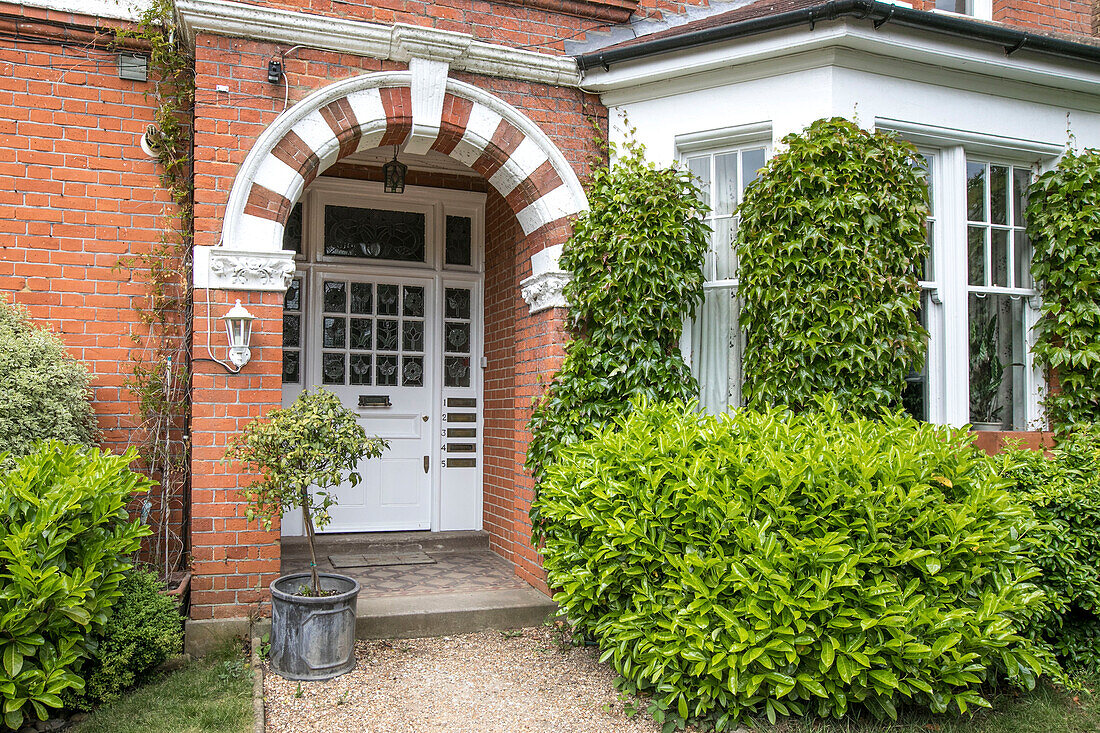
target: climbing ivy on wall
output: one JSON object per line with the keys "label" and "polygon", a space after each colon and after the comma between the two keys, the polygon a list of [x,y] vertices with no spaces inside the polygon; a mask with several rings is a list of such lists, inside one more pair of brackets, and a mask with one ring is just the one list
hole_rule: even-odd
{"label": "climbing ivy on wall", "polygon": [[1030,189],[1027,210],[1028,233],[1033,245],[1032,273],[1042,294],[1042,314],[1033,351],[1045,369],[1056,376],[1059,389],[1048,394],[1045,401],[1048,415],[1057,429],[1079,422],[1100,422],[1100,217],[1100,150],[1090,149],[1080,153],[1068,151],[1056,168],[1040,176]]}
{"label": "climbing ivy on wall", "polygon": [[[560,265],[574,274],[564,291],[569,304],[568,324],[573,337],[567,348],[563,365],[535,409],[530,425],[532,436],[525,464],[539,482],[559,446],[577,441],[588,430],[625,411],[632,396],[644,396],[651,401],[695,399],[698,387],[678,348],[685,318],[691,318],[702,295],[702,264],[707,245],[708,229],[701,218],[699,190],[688,172],[672,168],[658,168],[646,162],[643,145],[629,141],[618,151],[612,149],[613,165],[594,170],[588,195],[590,208],[574,221],[572,236],[565,245]],[[537,503],[532,509],[532,520],[538,531]]]}
{"label": "climbing ivy on wall", "polygon": [[189,418],[189,391],[191,324],[191,250],[193,239],[193,166],[192,127],[195,96],[194,61],[181,46],[173,0],[152,0],[135,26],[116,29],[114,43],[121,48],[137,47],[148,53],[148,69],[155,101],[154,120],[145,137],[156,156],[162,186],[171,195],[171,203],[165,207],[160,238],[147,252],[135,252],[119,259],[118,267],[145,284],[145,296],[134,300],[133,308],[145,332],[132,334],[131,365],[127,386],[137,401],[138,429],[132,438],[149,473],[160,482],[157,505],[147,502],[144,512],[154,530],[150,559],[159,564],[164,575],[174,570],[181,559],[185,540],[172,530],[169,516],[173,505],[179,510],[188,475],[188,449],[184,438]]}
{"label": "climbing ivy on wall", "polygon": [[747,337],[743,360],[743,392],[748,405],[759,408],[782,404],[801,411],[813,405],[815,394],[833,392],[841,406],[868,414],[899,405],[906,375],[923,364],[926,334],[917,317],[920,293],[916,274],[928,251],[925,228],[926,192],[915,148],[891,136],[868,132],[842,117],[817,121],[803,132],[784,137],[785,150],[773,157],[759,178],[748,188],[739,211],[741,219],[737,241],[741,322]]}

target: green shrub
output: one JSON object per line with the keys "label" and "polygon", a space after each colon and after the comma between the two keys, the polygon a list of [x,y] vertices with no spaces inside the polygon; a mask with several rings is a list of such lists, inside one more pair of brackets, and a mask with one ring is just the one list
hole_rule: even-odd
{"label": "green shrub", "polygon": [[1100,673],[1100,426],[1082,425],[1062,437],[1048,459],[1042,452],[1023,449],[1007,451],[1000,456],[1003,474],[1015,483],[1015,490],[1034,510],[1041,523],[1036,532],[1039,541],[1030,548],[1030,555],[1042,574],[1037,582],[1047,595],[1047,609],[1036,618],[1034,631],[1052,647],[1068,668]]}
{"label": "green shrub", "polygon": [[1100,202],[1100,150],[1090,149],[1080,153],[1068,150],[1056,168],[1043,174],[1029,189],[1027,212],[1028,234],[1034,247],[1032,273],[1042,296],[1042,317],[1037,325],[1037,336],[1033,351],[1046,370],[1057,374],[1061,389],[1049,391],[1045,399],[1045,407],[1055,425],[1061,428],[1075,423],[1100,421],[1100,276],[1100,221],[1095,214]]}
{"label": "green shrub", "polygon": [[68,690],[82,691],[85,683],[74,670],[92,651],[92,639],[107,623],[129,562],[128,556],[138,550],[141,538],[149,533],[148,528],[128,519],[125,507],[134,493],[147,491],[152,482],[128,468],[136,456],[134,452],[119,456],[52,441],[41,444],[35,452],[15,460],[13,469],[0,475],[0,695],[4,700],[2,720],[7,726],[18,729],[31,708],[40,719],[47,718],[47,709],[62,706],[61,695]]}
{"label": "green shrub", "polygon": [[920,295],[916,273],[928,252],[925,227],[926,191],[914,147],[891,136],[868,132],[841,118],[815,121],[805,132],[784,137],[786,150],[774,156],[762,173],[746,190],[739,212],[741,221],[737,239],[742,325],[746,332],[743,372],[745,402],[755,408],[786,404],[796,411],[813,405],[816,394],[833,393],[843,407],[875,416],[883,406],[899,407],[906,376],[923,365],[926,335],[917,318]]}
{"label": "green shrub", "polygon": [[[590,208],[578,216],[560,263],[574,275],[565,288],[573,340],[567,345],[564,362],[544,396],[537,404],[530,423],[532,438],[526,454],[526,465],[539,483],[557,448],[579,439],[589,427],[603,423],[628,408],[632,395],[658,399],[689,399],[697,395],[697,385],[678,348],[685,320],[692,317],[702,296],[702,265],[708,244],[706,224],[700,219],[700,192],[689,172],[671,168],[657,168],[645,161],[644,146],[628,142],[610,167],[594,170],[588,195]],[[532,515],[537,530],[537,514]]]}
{"label": "green shrub", "polygon": [[103,631],[97,635],[94,654],[79,671],[86,681],[83,694],[67,696],[66,706],[89,710],[101,704],[118,700],[123,692],[132,687],[170,657],[182,651],[182,621],[176,599],[161,593],[164,587],[156,572],[148,570],[134,570],[127,574],[119,586],[120,595]]}
{"label": "green shrub", "polygon": [[893,718],[900,703],[918,704],[939,712],[987,705],[980,688],[1000,676],[1029,688],[1039,674],[1058,670],[1048,652],[1018,634],[1018,627],[1042,600],[1029,581],[1036,571],[1023,557],[1022,539],[1035,519],[1011,497],[989,458],[973,448],[968,432],[918,422],[902,415],[886,415],[877,421],[845,414],[830,399],[802,414],[744,409],[715,418],[695,413],[694,405],[640,405],[591,438],[563,449],[549,471],[537,501],[546,520],[544,566],[562,612],[593,636],[629,691],[649,691],[658,720],[706,719],[722,730],[747,715],[841,715],[856,706]]}
{"label": "green shrub", "polygon": [[23,309],[11,305],[0,296],[0,452],[8,451],[14,456],[28,454],[38,440],[55,439],[68,443],[92,444],[95,440],[96,423],[89,400],[89,375],[85,367],[68,353],[59,338],[49,330],[32,325]]}

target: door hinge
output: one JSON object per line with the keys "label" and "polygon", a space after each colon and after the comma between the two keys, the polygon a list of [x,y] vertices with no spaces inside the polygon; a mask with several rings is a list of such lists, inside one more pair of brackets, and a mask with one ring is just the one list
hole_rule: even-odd
{"label": "door hinge", "polygon": [[426,454],[423,458],[423,464],[424,472],[427,473],[429,472],[430,461],[430,457]]}

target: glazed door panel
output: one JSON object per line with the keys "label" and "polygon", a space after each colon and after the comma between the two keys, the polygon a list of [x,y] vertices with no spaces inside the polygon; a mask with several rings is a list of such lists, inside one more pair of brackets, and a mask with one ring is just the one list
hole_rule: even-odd
{"label": "glazed door panel", "polygon": [[337,504],[325,532],[344,532],[429,529],[431,525],[433,472],[438,464],[433,460],[434,402],[437,346],[431,337],[435,294],[431,279],[377,276],[361,277],[318,271],[313,276],[314,383],[338,395],[346,407],[355,411],[366,432],[389,440],[389,447],[380,458],[364,460],[358,467],[363,479],[357,486],[347,482],[334,491]]}

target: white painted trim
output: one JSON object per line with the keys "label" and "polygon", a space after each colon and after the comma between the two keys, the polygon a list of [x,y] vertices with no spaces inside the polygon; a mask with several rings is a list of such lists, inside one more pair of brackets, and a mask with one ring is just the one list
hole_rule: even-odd
{"label": "white painted trim", "polygon": [[[320,108],[338,99],[348,98],[385,87],[412,86],[412,73],[405,71],[366,74],[339,81],[317,90],[282,113],[259,135],[237,172],[224,214],[221,241],[224,246],[239,250],[275,251],[282,248],[282,226],[272,222],[265,228],[256,225],[244,211],[253,182],[259,181],[267,159],[278,142],[293,128],[322,160],[321,170],[334,161],[338,152],[338,142],[318,112]],[[446,79],[446,91],[473,102],[475,111],[485,109],[484,116],[507,120],[535,144],[552,164],[563,184],[526,207],[517,215],[526,235],[543,225],[587,208],[587,197],[572,166],[549,137],[523,113],[486,91],[462,81]],[[475,127],[473,114],[462,141],[451,157],[472,164],[460,155],[460,149],[484,150],[496,128]],[[359,125],[374,130],[365,140],[384,128],[383,120],[358,120]],[[375,142],[363,142],[362,146],[372,146]]]}
{"label": "white painted trim", "polygon": [[718,148],[743,146],[757,142],[769,147],[772,140],[772,121],[760,122],[675,135],[674,141],[677,153],[684,154],[702,151],[712,152]]}
{"label": "white painted trim", "polygon": [[294,274],[294,253],[289,251],[256,252],[230,250],[224,247],[199,246],[193,248],[194,287],[201,288],[229,290],[285,292]]}
{"label": "white painted trim", "polygon": [[414,57],[409,62],[411,80],[412,129],[404,148],[407,153],[422,155],[427,154],[440,132],[449,66],[448,62]]}
{"label": "white painted trim", "polygon": [[860,51],[867,71],[933,81],[928,76],[962,72],[969,77],[987,77],[1002,83],[1010,79],[1056,89],[1063,94],[1069,90],[1091,94],[1100,93],[1100,72],[1095,64],[1069,61],[1021,49],[1009,57],[996,45],[886,25],[876,31],[868,24],[846,21],[819,24],[815,29],[797,28],[722,42],[615,64],[608,70],[598,67],[584,71],[584,90],[602,94],[603,101],[609,106],[682,93],[685,85],[691,88],[718,86],[720,82],[712,80],[703,81],[699,76],[710,73],[737,76],[745,66],[759,63],[752,73],[756,79],[783,73],[790,64],[806,69],[836,64],[835,60],[824,60],[808,52]]}
{"label": "white painted trim", "polygon": [[20,0],[17,4],[33,7],[64,11],[91,17],[109,18],[130,21],[138,21],[141,15],[151,4],[150,0]]}
{"label": "white painted trim", "polygon": [[969,152],[995,156],[1019,162],[1033,162],[1037,158],[1056,158],[1065,151],[1065,146],[1060,143],[994,135],[973,131],[948,128],[888,118],[875,117],[875,128],[896,132],[914,144],[940,148],[944,147],[961,146]]}
{"label": "white painted trim", "polygon": [[418,57],[448,62],[454,68],[478,74],[570,87],[580,85],[580,75],[572,57],[546,54],[475,40],[472,35],[401,23],[392,26],[363,21],[284,10],[222,0],[178,0],[177,7],[184,36],[192,43],[199,32],[286,44],[402,62]]}

